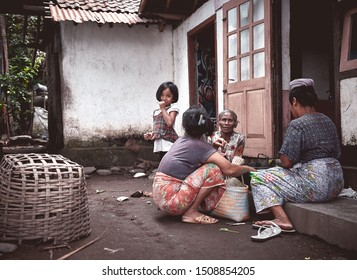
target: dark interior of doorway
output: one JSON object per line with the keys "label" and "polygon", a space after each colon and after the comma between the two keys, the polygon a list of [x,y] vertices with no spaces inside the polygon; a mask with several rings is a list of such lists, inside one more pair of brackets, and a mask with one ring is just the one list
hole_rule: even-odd
{"label": "dark interior of doorway", "polygon": [[195,54],[196,62],[196,86],[197,102],[205,108],[211,119],[215,122],[216,120],[216,111],[217,105],[216,94],[215,51],[214,24],[211,24],[196,33],[195,39],[196,45],[196,56]]}
{"label": "dark interior of doorway", "polygon": [[315,79],[315,88],[319,97],[319,101],[317,105],[317,109],[331,118],[337,124],[335,110],[335,106],[333,56],[333,14],[331,1],[321,0],[295,0],[291,2],[291,31],[290,35],[291,57],[291,79],[301,78],[302,77]]}

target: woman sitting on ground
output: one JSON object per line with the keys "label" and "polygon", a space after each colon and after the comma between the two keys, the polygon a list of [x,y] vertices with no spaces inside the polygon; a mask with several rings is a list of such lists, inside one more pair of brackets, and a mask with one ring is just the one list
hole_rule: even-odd
{"label": "woman sitting on ground", "polygon": [[218,119],[219,131],[214,132],[214,134],[207,138],[207,142],[212,144],[219,152],[231,162],[235,156],[242,157],[245,144],[245,137],[241,134],[234,131],[237,126],[239,122],[236,113],[233,111],[228,109],[223,111],[218,115]]}
{"label": "woman sitting on ground", "polygon": [[214,126],[206,112],[202,107],[195,106],[190,108],[183,114],[182,125],[185,131],[185,135],[177,140],[166,155],[162,159],[154,178],[153,187],[153,198],[158,207],[168,215],[182,215],[182,221],[189,223],[212,224],[219,221],[214,218],[203,214],[198,210],[210,211],[214,209],[225,191],[225,176],[239,176],[250,171],[255,171],[253,167],[235,165],[231,163],[209,144],[201,139],[205,133],[213,134]]}
{"label": "woman sitting on ground", "polygon": [[253,198],[257,213],[263,213],[271,211],[274,216],[273,221],[261,221],[255,223],[260,226],[271,225],[274,221],[283,230],[292,230],[293,226],[282,206],[284,201],[299,202],[321,202],[335,199],[340,193],[344,184],[342,169],[338,159],[340,155],[340,147],[339,140],[335,125],[326,115],[317,112],[315,106],[318,99],[314,89],[314,83],[312,79],[295,79],[290,84],[289,100],[291,107],[291,111],[295,119],[289,123],[280,152],[281,167],[276,167],[253,173],[251,184]]}

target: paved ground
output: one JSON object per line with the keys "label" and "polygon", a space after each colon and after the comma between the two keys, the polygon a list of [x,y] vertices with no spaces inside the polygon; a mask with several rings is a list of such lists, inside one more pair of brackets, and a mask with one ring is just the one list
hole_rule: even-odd
{"label": "paved ground", "polygon": [[[68,258],[72,260],[169,260],[173,259],[184,260],[291,260],[318,259],[326,260],[350,259],[357,260],[357,252],[346,251],[309,236],[298,234],[281,236],[262,243],[251,242],[250,236],[256,234],[256,230],[251,229],[251,221],[247,221],[245,225],[235,226],[226,225],[227,220],[221,219],[218,224],[210,225],[196,225],[182,223],[178,217],[166,217],[157,208],[150,197],[132,198],[131,194],[138,190],[150,192],[152,180],[145,178],[132,178],[129,174],[121,175],[99,176],[94,174],[87,181],[92,233],[87,237],[71,243],[69,248],[56,249],[52,251],[42,249],[49,244],[37,244],[30,242],[20,245],[14,253],[1,255],[0,259],[17,260],[42,260],[57,259],[79,248],[101,235],[97,241],[79,251]],[[131,199],[120,203],[116,200],[120,196],[127,196]],[[222,232],[219,228],[227,228],[238,231],[240,233]],[[106,190],[98,194],[95,190]]]}

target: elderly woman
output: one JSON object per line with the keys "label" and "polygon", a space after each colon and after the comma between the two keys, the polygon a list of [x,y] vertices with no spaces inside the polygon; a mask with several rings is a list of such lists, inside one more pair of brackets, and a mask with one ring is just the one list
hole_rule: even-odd
{"label": "elderly woman", "polygon": [[218,119],[219,131],[214,132],[214,134],[207,138],[207,142],[212,144],[219,152],[231,162],[235,156],[242,157],[245,144],[245,137],[241,134],[234,131],[237,126],[239,122],[236,113],[233,111],[228,109],[223,111],[218,115]]}
{"label": "elderly woman", "polygon": [[206,112],[202,107],[193,106],[183,113],[182,125],[185,131],[185,135],[177,140],[166,155],[162,159],[154,178],[153,187],[153,198],[158,207],[164,212],[169,215],[182,215],[182,222],[204,224],[212,224],[219,221],[214,218],[203,214],[198,210],[211,211],[215,208],[226,189],[225,182],[225,176],[238,176],[250,171],[255,171],[253,167],[236,165],[231,163],[209,144],[202,140],[202,136],[207,133],[211,134],[215,127]]}
{"label": "elderly woman", "polygon": [[257,213],[263,213],[271,211],[274,216],[273,221],[260,221],[255,223],[256,226],[277,226],[283,231],[293,231],[293,226],[282,206],[284,201],[299,202],[321,202],[335,199],[340,194],[344,183],[342,169],[338,159],[340,155],[340,147],[338,135],[334,123],[325,115],[316,111],[315,105],[318,99],[314,89],[314,83],[312,79],[295,79],[290,84],[289,100],[294,118],[288,126],[280,152],[281,167],[276,167],[253,173],[251,181],[252,193]]}

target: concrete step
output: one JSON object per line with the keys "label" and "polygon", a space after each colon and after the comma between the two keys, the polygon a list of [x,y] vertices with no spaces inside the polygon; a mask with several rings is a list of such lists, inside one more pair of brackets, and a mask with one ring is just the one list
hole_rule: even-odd
{"label": "concrete step", "polygon": [[333,201],[321,203],[285,203],[284,208],[295,228],[300,233],[318,237],[330,244],[336,245],[342,248],[357,252],[357,200],[348,198],[339,198]]}

